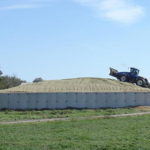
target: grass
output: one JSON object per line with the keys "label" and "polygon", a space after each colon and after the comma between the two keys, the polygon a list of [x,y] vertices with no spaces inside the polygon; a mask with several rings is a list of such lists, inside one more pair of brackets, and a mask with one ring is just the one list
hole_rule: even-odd
{"label": "grass", "polygon": [[143,116],[130,117],[120,118],[113,118],[86,120],[81,120],[61,121],[42,123],[35,123],[12,125],[0,125],[0,150],[150,150],[150,133],[149,135],[150,128],[149,123],[150,125],[150,115],[145,115]]}
{"label": "grass", "polygon": [[102,115],[109,115],[120,114],[135,113],[139,112],[148,111],[148,109],[136,108],[123,108],[121,109],[99,109],[91,110],[87,109],[79,110],[72,109],[64,110],[52,110],[34,111],[9,111],[11,110],[0,111],[0,122],[5,121],[25,120],[36,119],[43,119],[48,118],[46,119],[53,118],[61,118],[68,117],[72,118],[81,117],[95,116]]}

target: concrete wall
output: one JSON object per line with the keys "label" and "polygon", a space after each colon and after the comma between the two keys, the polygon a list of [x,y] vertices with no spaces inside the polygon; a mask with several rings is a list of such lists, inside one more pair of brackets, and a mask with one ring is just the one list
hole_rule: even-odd
{"label": "concrete wall", "polygon": [[150,106],[150,93],[19,93],[17,94],[0,94],[0,110],[4,109],[21,110],[42,109],[56,109],[75,108],[117,108],[121,107],[138,106],[140,105],[145,106]]}

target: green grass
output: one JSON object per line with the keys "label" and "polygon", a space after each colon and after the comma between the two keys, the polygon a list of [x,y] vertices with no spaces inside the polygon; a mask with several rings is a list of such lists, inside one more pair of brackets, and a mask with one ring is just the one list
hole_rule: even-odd
{"label": "green grass", "polygon": [[122,114],[141,112],[145,111],[147,110],[144,110],[136,108],[124,108],[122,109],[99,109],[91,110],[87,109],[81,110],[70,109],[66,110],[52,110],[34,111],[10,111],[8,110],[4,111],[0,111],[0,122],[3,121],[9,121],[22,120],[37,119],[54,118],[58,118],[71,117],[69,118],[84,117],[90,116],[105,115]]}
{"label": "green grass", "polygon": [[61,121],[42,123],[35,123],[12,125],[0,125],[0,150],[150,150],[150,133],[149,135],[150,128],[150,115],[145,115],[143,116],[130,117],[120,118],[113,118],[86,120],[81,120]]}

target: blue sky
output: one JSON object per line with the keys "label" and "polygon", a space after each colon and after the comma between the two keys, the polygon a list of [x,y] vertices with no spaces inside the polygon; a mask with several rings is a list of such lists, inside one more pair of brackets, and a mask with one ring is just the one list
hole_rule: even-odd
{"label": "blue sky", "polygon": [[59,79],[81,77],[98,77],[109,78],[109,67],[113,67],[121,71],[128,71],[129,66],[139,68],[141,71],[141,75],[145,76],[150,80],[150,70],[149,68],[150,64],[149,60],[150,56],[150,43],[149,39],[150,35],[150,1],[146,0],[68,0],[0,0],[0,68],[4,74],[15,75],[25,80],[30,81],[37,77],[41,77],[44,79]]}

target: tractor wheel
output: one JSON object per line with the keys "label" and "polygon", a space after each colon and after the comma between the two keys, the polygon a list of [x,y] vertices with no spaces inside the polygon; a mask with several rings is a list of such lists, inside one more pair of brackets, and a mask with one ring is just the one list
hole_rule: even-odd
{"label": "tractor wheel", "polygon": [[120,81],[125,82],[127,81],[127,77],[125,76],[121,76],[120,79]]}
{"label": "tractor wheel", "polygon": [[144,84],[143,80],[139,79],[140,80],[137,80],[136,84],[139,86],[144,86]]}

